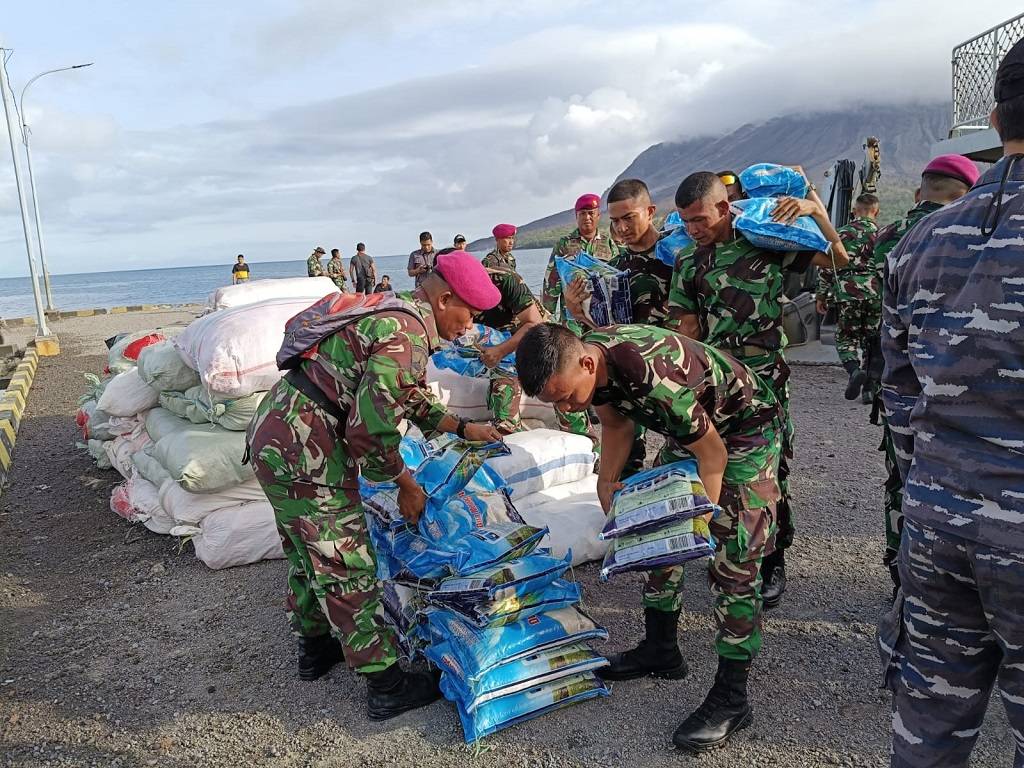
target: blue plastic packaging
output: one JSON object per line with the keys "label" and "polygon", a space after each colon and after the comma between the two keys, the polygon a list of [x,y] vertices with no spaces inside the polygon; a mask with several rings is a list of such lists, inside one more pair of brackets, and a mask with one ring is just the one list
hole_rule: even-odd
{"label": "blue plastic packaging", "polygon": [[807,195],[807,182],[803,175],[794,169],[780,165],[768,163],[758,163],[747,168],[739,174],[739,180],[744,193],[750,198],[758,198],[788,196],[803,198]]}
{"label": "blue plastic packaging", "polygon": [[595,324],[601,327],[613,324],[632,323],[632,300],[627,272],[620,271],[605,262],[595,259],[585,252],[581,251],[571,257],[555,257],[556,269],[564,289],[578,277],[582,277],[588,281],[590,289],[590,297],[584,304],[584,309]]}
{"label": "blue plastic packaging", "polygon": [[[486,378],[489,374],[489,369],[481,362],[479,347],[495,346],[508,340],[511,335],[507,332],[490,328],[481,324],[475,324],[472,330],[450,343],[446,344],[431,357],[436,367],[455,371],[461,375],[477,378]],[[499,367],[514,373],[515,369],[515,354],[511,353],[499,362]]]}
{"label": "blue plastic packaging", "polygon": [[685,226],[680,223],[666,235],[660,238],[656,245],[655,252],[657,259],[668,265],[674,267],[680,250],[695,246],[695,241],[688,234]]}
{"label": "blue plastic packaging", "polygon": [[478,628],[503,626],[539,614],[575,605],[581,598],[581,591],[578,584],[557,579],[546,586],[519,596],[511,594],[488,601],[459,600],[457,595],[440,593],[435,590],[426,594],[425,598],[428,603],[455,611]]}
{"label": "blue plastic packaging", "polygon": [[810,216],[801,216],[791,224],[782,224],[772,220],[771,214],[777,202],[776,198],[753,198],[735,201],[731,205],[735,215],[733,225],[755,247],[773,251],[814,251],[827,252],[830,245],[818,226]]}
{"label": "blue plastic packaging", "polygon": [[547,528],[537,528],[521,523],[508,522],[493,524],[467,532],[451,546],[456,555],[450,565],[452,572],[459,575],[467,575],[483,569],[489,568],[499,563],[523,557],[531,553],[547,533]]}
{"label": "blue plastic packaging", "polygon": [[711,512],[717,512],[720,508],[709,500],[699,476],[696,460],[688,459],[657,467],[632,475],[614,495],[610,513],[599,537],[605,540],[647,531]]}

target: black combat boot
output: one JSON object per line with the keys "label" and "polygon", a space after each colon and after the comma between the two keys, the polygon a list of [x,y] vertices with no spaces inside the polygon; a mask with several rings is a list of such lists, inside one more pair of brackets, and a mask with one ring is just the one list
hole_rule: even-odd
{"label": "black combat boot", "polygon": [[680,611],[666,612],[649,608],[645,610],[645,637],[636,648],[609,656],[610,665],[595,672],[605,680],[628,680],[650,675],[661,678],[677,680],[685,678],[688,673],[688,667],[679,649],[677,639],[677,628]]}
{"label": "black combat boot", "polygon": [[679,748],[694,753],[702,752],[724,745],[735,732],[749,726],[753,721],[753,711],[747,697],[747,681],[750,668],[750,661],[738,661],[719,657],[718,668],[713,686],[704,701],[675,731],[672,742]]}
{"label": "black combat boot", "polygon": [[397,662],[382,671],[367,674],[367,713],[370,720],[386,720],[411,710],[426,706],[439,698],[440,694],[436,677],[428,673],[403,671]]}
{"label": "black combat boot", "polygon": [[866,372],[854,361],[848,361],[842,365],[849,375],[849,380],[844,395],[845,399],[849,401],[856,400],[860,395],[867,376]]}
{"label": "black combat boot", "polygon": [[785,569],[785,549],[777,549],[772,553],[764,558],[761,565],[762,583],[761,591],[764,609],[772,609],[779,605],[786,590],[787,580]]}
{"label": "black combat boot", "polygon": [[338,640],[329,634],[313,637],[299,636],[299,656],[298,660],[299,678],[304,681],[310,681],[318,679],[336,664],[344,660],[344,656],[342,647]]}

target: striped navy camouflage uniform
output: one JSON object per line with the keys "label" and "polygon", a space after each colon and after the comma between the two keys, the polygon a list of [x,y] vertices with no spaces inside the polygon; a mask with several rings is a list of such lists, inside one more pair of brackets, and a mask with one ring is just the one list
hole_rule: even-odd
{"label": "striped navy camouflage uniform", "polygon": [[892,766],[966,766],[980,729],[992,687],[997,680],[1017,746],[1014,766],[1024,766],[1024,155],[1006,157],[986,173],[966,196],[929,215],[910,231],[887,257],[882,340],[885,365],[882,394],[904,484],[904,529],[897,560],[903,589],[878,633],[887,684],[894,693]]}

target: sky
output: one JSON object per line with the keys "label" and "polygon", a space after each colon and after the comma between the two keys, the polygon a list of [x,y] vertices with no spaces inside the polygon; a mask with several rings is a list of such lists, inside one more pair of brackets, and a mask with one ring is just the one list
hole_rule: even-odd
{"label": "sky", "polygon": [[[350,255],[359,240],[380,256],[416,249],[418,232],[427,228],[444,244],[458,231],[473,240],[501,221],[521,224],[568,207],[582,192],[602,192],[638,153],[653,143],[712,135],[782,114],[871,103],[949,100],[952,46],[1020,12],[1019,3],[996,0],[915,2],[748,0],[711,3],[579,0],[544,1],[446,0],[351,2],[347,0],[177,0],[173,3],[104,0],[74,2],[5,3],[0,15],[0,46],[13,50],[7,67],[15,92],[42,70],[92,61],[90,68],[48,75],[33,84],[25,99],[49,270],[64,273],[232,262],[238,252],[254,262],[305,258],[317,244]],[[28,268],[6,128],[0,119],[0,278],[27,275]]]}

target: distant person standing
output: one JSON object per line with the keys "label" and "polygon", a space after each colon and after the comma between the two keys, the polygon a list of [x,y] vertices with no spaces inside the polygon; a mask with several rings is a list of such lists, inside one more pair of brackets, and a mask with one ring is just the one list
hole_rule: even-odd
{"label": "distant person standing", "polygon": [[495,248],[486,255],[482,261],[483,265],[488,268],[504,268],[516,271],[516,261],[512,252],[514,247],[517,228],[510,224],[497,224],[491,232],[495,239]]}
{"label": "distant person standing", "polygon": [[335,248],[331,250],[331,257],[327,264],[326,271],[326,276],[333,280],[339,291],[343,293],[347,291],[347,280],[345,274],[345,270],[344,263],[340,255],[339,249]]}
{"label": "distant person standing", "polygon": [[349,268],[355,292],[367,294],[372,293],[376,280],[375,266],[372,258],[366,251],[365,243],[358,243],[356,247],[356,253],[351,259]]}
{"label": "distant person standing", "polygon": [[240,254],[237,257],[237,261],[232,268],[232,284],[240,284],[248,281],[250,277],[249,265],[245,261],[244,255]]}
{"label": "distant person standing", "polygon": [[374,293],[379,293],[392,291],[393,287],[390,283],[390,276],[386,274],[382,276],[381,280],[374,288]]}
{"label": "distant person standing", "polygon": [[307,275],[310,277],[324,276],[325,272],[320,259],[327,252],[319,245],[307,259]]}
{"label": "distant person standing", "polygon": [[467,242],[465,237],[461,234],[457,234],[454,239],[453,246],[442,249],[438,252],[438,255],[443,255],[457,251],[465,251],[467,247]]}
{"label": "distant person standing", "polygon": [[408,276],[415,278],[415,286],[419,286],[426,275],[433,271],[435,265],[437,254],[433,246],[432,234],[428,231],[423,231],[419,235],[420,248],[410,254],[407,269]]}

